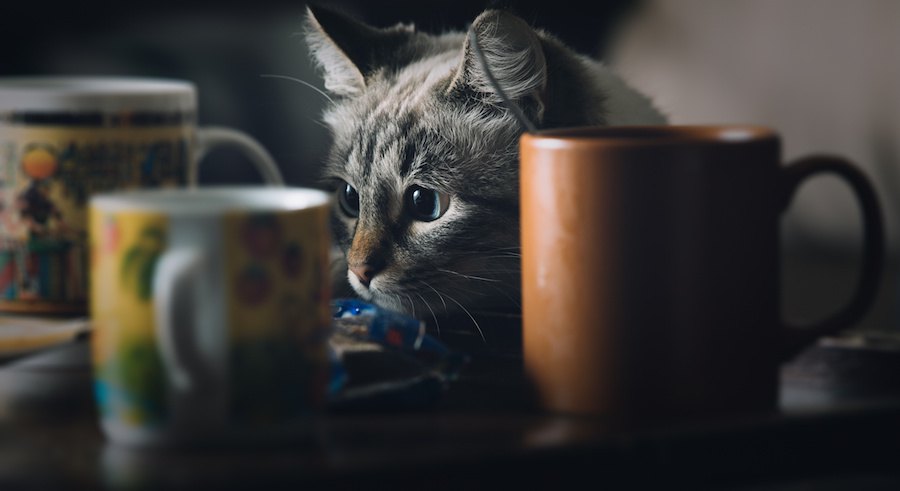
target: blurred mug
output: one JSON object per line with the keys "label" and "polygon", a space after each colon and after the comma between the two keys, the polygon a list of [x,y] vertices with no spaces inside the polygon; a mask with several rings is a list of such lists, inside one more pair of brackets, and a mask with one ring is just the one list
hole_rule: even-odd
{"label": "blurred mug", "polygon": [[282,183],[278,168],[266,150],[249,136],[233,129],[196,127],[197,98],[195,85],[187,81],[145,78],[44,76],[44,77],[0,77],[0,312],[83,314],[87,307],[86,205],[90,194],[118,189],[180,186],[196,180],[197,163],[211,147],[228,144],[236,145],[246,153],[270,183]]}
{"label": "blurred mug", "polygon": [[323,406],[328,378],[327,339],[331,324],[329,271],[329,194],[311,188],[201,187],[187,190],[144,190],[97,194],[90,199],[91,308],[94,385],[103,431],[112,442],[139,445],[192,443],[284,433],[289,426],[302,424]]}
{"label": "blurred mug", "polygon": [[[542,406],[555,411],[601,415],[625,424],[768,411],[776,408],[779,364],[817,338],[853,326],[871,307],[880,278],[884,247],[881,212],[872,185],[854,166],[836,157],[811,157],[782,168],[779,137],[767,128],[738,126],[579,128],[545,131],[521,137],[521,213],[524,362]],[[780,317],[779,219],[804,179],[819,173],[835,173],[853,188],[863,210],[864,250],[860,280],[854,296],[842,310],[814,326],[787,326]]]}

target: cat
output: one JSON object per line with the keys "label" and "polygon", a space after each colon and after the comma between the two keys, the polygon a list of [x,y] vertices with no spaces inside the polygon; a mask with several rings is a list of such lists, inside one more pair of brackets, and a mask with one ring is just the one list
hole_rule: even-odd
{"label": "cat", "polygon": [[[519,312],[520,264],[518,201],[518,140],[524,128],[504,104],[504,95],[538,128],[598,125],[665,124],[665,119],[648,97],[632,89],[606,66],[569,48],[551,34],[530,27],[523,19],[505,10],[485,9],[468,27],[477,40],[474,47],[467,31],[432,34],[417,31],[412,24],[379,29],[335,11],[309,5],[304,23],[304,35],[312,57],[333,100],[322,116],[334,139],[321,177],[336,194],[332,222],[334,242],[340,251],[335,264],[335,295],[351,294],[389,309],[432,319],[464,313],[478,328],[478,312]],[[481,63],[485,62],[501,92],[490,80]],[[476,56],[478,46],[485,60]]]}

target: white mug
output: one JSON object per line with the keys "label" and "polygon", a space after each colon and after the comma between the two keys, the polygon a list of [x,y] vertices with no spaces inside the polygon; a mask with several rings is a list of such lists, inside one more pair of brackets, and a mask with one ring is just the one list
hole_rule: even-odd
{"label": "white mug", "polygon": [[262,145],[246,134],[233,129],[217,127],[196,127],[197,89],[190,81],[148,78],[43,76],[43,77],[0,77],[0,312],[79,314],[86,312],[87,292],[86,207],[91,194],[117,189],[167,187],[196,183],[198,164],[210,148],[222,145],[235,145],[244,151],[270,184],[284,184],[276,164]]}
{"label": "white mug", "polygon": [[305,424],[324,405],[329,371],[327,341],[331,325],[330,288],[328,269],[330,194],[314,189],[251,186],[125,191],[95,195],[90,202],[91,291],[92,346],[96,396],[104,432],[113,442],[137,445],[219,442],[225,439],[276,435]]}

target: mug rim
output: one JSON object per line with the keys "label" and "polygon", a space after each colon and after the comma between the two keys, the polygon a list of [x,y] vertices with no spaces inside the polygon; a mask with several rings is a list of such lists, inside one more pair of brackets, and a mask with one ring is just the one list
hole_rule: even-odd
{"label": "mug rim", "polygon": [[192,188],[166,188],[113,191],[91,195],[89,207],[106,212],[153,212],[171,215],[218,215],[230,212],[275,212],[294,211],[329,206],[331,201],[331,193],[315,188],[307,187],[253,185],[249,186],[207,186]]}
{"label": "mug rim", "polygon": [[646,146],[669,145],[683,143],[746,144],[778,140],[775,130],[765,126],[744,124],[710,124],[708,125],[645,125],[623,126],[583,126],[547,129],[532,133],[523,133],[521,140],[523,144],[543,148],[551,148],[570,145],[607,147],[612,146]]}
{"label": "mug rim", "polygon": [[104,112],[123,111],[193,111],[196,106],[196,87],[191,81],[169,78],[92,75],[38,75],[34,76],[0,76],[0,111],[30,111],[91,110]]}

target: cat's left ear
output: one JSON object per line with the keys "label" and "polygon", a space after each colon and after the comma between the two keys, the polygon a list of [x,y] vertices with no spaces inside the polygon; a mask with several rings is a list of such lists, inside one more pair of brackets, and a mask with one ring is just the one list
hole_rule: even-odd
{"label": "cat's left ear", "polygon": [[308,4],[304,33],[311,55],[324,74],[325,88],[334,94],[341,96],[355,96],[362,93],[366,86],[366,77],[395,58],[402,47],[408,45],[415,34],[412,26],[399,24],[390,28],[377,28],[358,21],[338,12],[310,4]]}
{"label": "cat's left ear", "polygon": [[547,82],[546,62],[541,42],[536,33],[526,22],[514,14],[500,10],[487,10],[475,19],[465,40],[463,59],[448,89],[449,93],[473,92],[487,102],[493,104],[500,104],[504,101],[492,83],[471,43],[471,35],[474,33],[489,70],[507,97],[538,121],[542,118],[544,108],[543,97]]}

